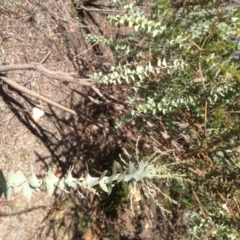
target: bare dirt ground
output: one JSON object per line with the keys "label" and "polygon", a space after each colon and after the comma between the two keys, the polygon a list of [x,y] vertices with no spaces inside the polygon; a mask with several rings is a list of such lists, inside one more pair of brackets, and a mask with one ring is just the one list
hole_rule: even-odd
{"label": "bare dirt ground", "polygon": [[[76,111],[79,116],[77,117],[25,95],[2,82],[0,88],[0,168],[5,176],[11,170],[20,170],[27,176],[30,172],[30,165],[33,164],[38,176],[43,177],[49,166],[53,168],[56,175],[61,176],[65,174],[70,165],[75,165],[74,175],[80,176],[83,172],[85,161],[90,166],[99,170],[110,164],[121,151],[121,141],[116,136],[96,127],[92,122],[81,117],[82,113],[100,121],[105,126],[109,127],[112,123],[103,116],[109,110],[99,107],[95,108],[85,95],[96,94],[91,90],[78,84],[61,82],[45,77],[34,71],[11,71],[6,75],[20,84],[57,102]],[[53,0],[40,1],[34,0],[14,1],[0,1],[0,65],[41,62],[48,52],[48,57],[43,65],[50,70],[66,72],[81,77],[87,77],[96,70],[105,69],[115,62],[111,52],[107,47],[91,45],[85,41],[84,35],[89,32],[114,38],[118,34],[125,34],[124,29],[119,29],[110,25],[106,22],[104,14],[80,10],[71,1]],[[171,239],[172,230],[163,215],[157,210],[152,211],[152,203],[143,200],[134,203],[135,215],[129,209],[129,200],[124,194],[110,200],[87,193],[84,199],[80,198],[75,191],[67,195],[48,197],[44,191],[34,196],[29,202],[20,194],[14,193],[10,201],[0,198],[0,240],[17,239],[28,240],[37,239],[80,239],[93,240],[101,239],[105,240],[120,239]],[[32,108],[37,105],[41,106],[46,115],[37,122],[33,121],[31,117]]]}

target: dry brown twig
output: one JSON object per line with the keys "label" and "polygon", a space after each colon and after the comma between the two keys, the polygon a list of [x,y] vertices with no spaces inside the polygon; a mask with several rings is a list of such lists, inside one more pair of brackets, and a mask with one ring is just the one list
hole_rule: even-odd
{"label": "dry brown twig", "polygon": [[90,8],[86,7],[82,4],[81,3],[80,8],[86,11],[93,12],[97,12],[104,13],[109,14],[107,13],[118,14],[116,13],[121,14],[123,14],[127,12],[127,10],[123,11],[124,10],[117,10],[108,8],[102,9],[94,8]]}
{"label": "dry brown twig", "polygon": [[46,77],[57,80],[63,82],[74,83],[92,88],[92,90],[96,92],[98,96],[104,100],[104,102],[94,99],[89,96],[84,96],[89,98],[93,102],[96,104],[102,104],[113,105],[117,109],[123,109],[123,106],[120,104],[116,104],[107,99],[96,86],[97,83],[101,83],[101,80],[92,81],[90,78],[77,78],[72,76],[72,74],[59,71],[53,71],[46,68],[42,65],[47,59],[52,51],[49,51],[40,63],[15,64],[9,65],[0,65],[0,72],[5,74],[0,75],[0,79],[7,84],[17,90],[23,93],[43,101],[51,105],[69,113],[74,115],[78,115],[102,128],[107,128],[101,124],[90,118],[84,114],[80,113],[78,114],[73,110],[58,103],[38,93],[29,89],[9,78],[5,75],[7,72],[21,70],[33,70]]}
{"label": "dry brown twig", "polygon": [[51,78],[64,82],[77,83],[84,86],[91,86],[95,84],[95,83],[90,81],[90,79],[80,78],[79,79],[77,78],[72,77],[68,74],[60,71],[52,71],[47,69],[43,66],[41,64],[35,63],[31,63],[33,64],[22,64],[4,65],[0,66],[0,72],[6,72],[18,70],[34,70],[43,75],[49,78]]}
{"label": "dry brown twig", "polygon": [[[49,54],[49,52],[39,65],[38,63],[24,64],[2,65],[0,67],[0,72],[6,72],[20,70],[34,70],[43,75],[46,77],[58,80],[63,82],[76,83],[85,86],[91,87],[93,91],[95,91],[107,104],[111,104],[111,103],[100,91],[95,85],[97,83],[101,81],[96,81],[94,82],[89,79],[85,78],[75,78],[70,75],[72,74],[68,74],[60,71],[53,71],[49,70],[43,66],[41,64],[45,61]],[[24,93],[43,101],[49,104],[74,115],[78,115],[75,111],[55,102],[50,99],[31,90],[19,84],[12,80],[7,77],[2,76],[1,79],[6,83],[16,89]],[[100,102],[88,96],[89,99],[93,102],[99,104],[104,102]],[[119,108],[122,109],[122,106]]]}
{"label": "dry brown twig", "polygon": [[77,115],[77,113],[73,110],[66,107],[51,100],[23,86],[10,79],[6,77],[1,77],[2,80],[9,85],[18,90],[33,97],[34,97],[47,103],[58,108],[70,113],[74,115]]}
{"label": "dry brown twig", "polygon": [[[86,86],[93,87],[93,90],[97,92],[99,96],[104,97],[100,92],[100,90],[93,85],[101,81],[96,81],[94,82],[89,79],[80,79],[71,77],[70,74],[65,74],[67,73],[61,72],[51,71],[47,69],[40,64],[35,63],[33,64],[24,64],[6,65],[0,66],[0,73],[3,72],[7,72],[17,70],[35,70],[41,74],[47,77],[51,78],[56,79],[63,82],[70,82],[77,83],[81,85]],[[77,115],[91,122],[100,128],[102,128],[108,131],[110,131],[108,127],[89,117],[82,113],[77,114],[75,111],[60,104],[55,102],[54,101],[27,88],[23,86],[11,79],[5,76],[0,76],[0,80],[11,86],[19,91],[36,98],[62,110],[74,115],[77,116]],[[106,103],[109,104],[109,102],[105,97],[104,100],[107,100]],[[93,98],[92,101],[96,103]]]}
{"label": "dry brown twig", "polygon": [[[68,112],[74,115],[77,115],[77,113],[73,110],[55,102],[25,87],[6,77],[2,76],[0,76],[0,80],[1,79],[6,83],[16,89],[24,93],[41,100],[64,111]],[[108,129],[107,127],[93,119],[89,117],[82,113],[80,113],[79,116],[91,122],[100,128]]]}
{"label": "dry brown twig", "polygon": [[[59,71],[52,71],[47,69],[43,66],[41,65],[45,60],[48,56],[49,52],[40,63],[24,64],[2,65],[0,67],[0,72],[4,72],[5,73],[10,71],[21,70],[34,70],[43,75],[49,78],[55,79],[64,82],[76,83],[85,86],[92,86],[97,82],[93,82],[89,79],[81,78],[75,78],[66,73]],[[1,76],[1,80],[3,81],[14,88],[24,93],[43,101],[49,104],[74,115],[78,115],[75,111],[55,102],[51,100],[46,97],[39,94],[19,84],[5,76]]]}

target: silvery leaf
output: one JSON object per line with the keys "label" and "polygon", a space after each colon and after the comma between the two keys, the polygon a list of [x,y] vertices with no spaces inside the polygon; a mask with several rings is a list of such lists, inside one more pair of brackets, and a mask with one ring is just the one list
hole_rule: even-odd
{"label": "silvery leaf", "polygon": [[19,172],[18,170],[15,174],[15,179],[14,179],[16,183],[20,184],[19,185],[25,182],[26,180],[26,178],[23,173],[19,170]]}
{"label": "silvery leaf", "polygon": [[90,176],[90,174],[87,174],[87,175],[86,179],[81,183],[85,186],[91,188],[96,185],[98,184],[99,180],[99,178],[95,178]]}
{"label": "silvery leaf", "polygon": [[58,185],[58,187],[62,190],[66,190],[66,186],[67,187],[65,183],[65,179],[66,178],[62,177],[59,182]]}
{"label": "silvery leaf", "polygon": [[99,184],[103,191],[106,191],[104,192],[108,193],[108,188],[104,180],[104,179],[100,181],[99,180]]}
{"label": "silvery leaf", "polygon": [[35,188],[39,188],[41,186],[42,182],[41,180],[37,180],[39,179],[37,178],[35,173],[34,170],[33,166],[31,164],[31,170],[32,174],[29,180],[29,183],[31,187]]}
{"label": "silvery leaf", "polygon": [[15,174],[13,170],[11,170],[8,174],[7,183],[9,186],[13,186],[15,181]]}
{"label": "silvery leaf", "polygon": [[65,183],[71,187],[76,188],[77,186],[77,178],[73,178],[72,175],[72,173],[73,167],[68,170],[68,174],[65,180]]}
{"label": "silvery leaf", "polygon": [[30,200],[32,196],[33,192],[33,190],[28,184],[24,184],[23,189],[23,195],[28,199],[26,200]]}
{"label": "silvery leaf", "polygon": [[12,193],[13,187],[12,186],[8,186],[8,184],[4,193],[6,199],[9,200],[10,200]]}
{"label": "silvery leaf", "polygon": [[121,173],[120,174],[117,179],[118,182],[124,181],[123,180],[125,176],[127,171],[126,170]]}
{"label": "silvery leaf", "polygon": [[47,176],[48,176],[48,177],[52,182],[57,183],[59,180],[59,178],[55,176],[55,175],[49,168]]}
{"label": "silvery leaf", "polygon": [[133,163],[130,161],[129,166],[128,173],[131,174],[136,170]]}
{"label": "silvery leaf", "polygon": [[48,196],[51,196],[54,192],[55,188],[55,184],[54,181],[52,181],[47,175],[45,178],[45,181],[47,189]]}
{"label": "silvery leaf", "polygon": [[112,185],[108,185],[108,197],[112,192]]}
{"label": "silvery leaf", "polygon": [[124,177],[124,181],[126,182],[130,181],[133,177],[133,174],[126,174]]}
{"label": "silvery leaf", "polygon": [[100,177],[99,180],[100,181],[104,178],[108,171],[109,170],[105,170]]}
{"label": "silvery leaf", "polygon": [[21,191],[23,187],[23,184],[19,184],[21,185],[14,183],[13,188],[15,193],[17,193]]}

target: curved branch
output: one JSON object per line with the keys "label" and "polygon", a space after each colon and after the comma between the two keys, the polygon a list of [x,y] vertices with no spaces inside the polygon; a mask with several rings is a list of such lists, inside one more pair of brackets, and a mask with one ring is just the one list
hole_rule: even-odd
{"label": "curved branch", "polygon": [[52,71],[47,69],[40,64],[36,63],[31,63],[33,64],[21,64],[5,65],[1,65],[0,68],[0,72],[5,72],[19,70],[34,70],[43,75],[46,77],[55,79],[61,81],[66,82],[70,82],[80,84],[84,86],[92,86],[96,83],[94,81],[93,83],[90,79],[80,78],[76,78],[72,77],[68,74],[60,71]]}

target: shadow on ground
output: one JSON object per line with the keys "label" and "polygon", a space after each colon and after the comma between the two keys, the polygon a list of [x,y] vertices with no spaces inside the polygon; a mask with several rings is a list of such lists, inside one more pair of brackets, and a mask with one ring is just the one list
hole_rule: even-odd
{"label": "shadow on ground", "polygon": [[[42,164],[45,173],[50,166],[54,166],[56,176],[63,177],[70,167],[74,166],[73,177],[80,177],[86,169],[84,164],[88,164],[91,176],[100,176],[102,171],[110,170],[114,160],[118,160],[124,146],[128,144],[128,140],[132,133],[133,129],[128,129],[124,132],[114,129],[115,119],[121,114],[111,106],[95,104],[88,99],[89,94],[98,101],[103,100],[91,90],[82,88],[81,90],[73,89],[71,97],[73,109],[78,113],[78,117],[57,113],[50,105],[44,117],[44,124],[33,121],[30,113],[26,111],[26,107],[20,102],[24,102],[29,106],[33,107],[37,104],[23,94],[1,84],[0,94],[18,120],[38,139],[43,143],[50,153],[50,157],[43,157],[36,152],[36,161]],[[38,231],[38,239],[46,239],[51,236],[55,239],[81,239],[90,240],[101,239],[105,240],[142,239],[146,240],[159,239],[172,239],[173,229],[165,216],[159,210],[153,209],[152,201],[143,199],[135,205],[136,212],[134,216],[130,209],[127,191],[119,185],[114,190],[112,194],[108,197],[102,193],[98,196],[83,190],[84,199],[76,191],[72,191],[68,194],[64,193],[60,195],[55,194],[55,202],[45,219],[45,228]],[[114,63],[111,49],[100,45],[92,46],[85,42],[84,36],[89,33],[93,33],[110,37],[119,37],[126,32],[122,29],[114,28],[108,25],[104,16],[95,12],[82,11],[78,10],[77,13],[82,25],[93,27],[69,32],[63,25],[59,33],[65,41],[66,54],[74,67],[81,77],[85,77],[97,70],[105,70]],[[106,92],[116,94],[113,87],[109,87]],[[48,128],[48,122],[54,123],[54,128]],[[93,120],[90,121],[83,117],[83,114]],[[135,149],[135,144],[130,145],[129,149]],[[102,127],[94,124],[96,121],[101,123]],[[119,100],[122,93],[118,92]],[[18,101],[19,97],[25,101]],[[37,175],[41,178],[45,176]],[[13,91],[16,95],[11,94]]]}

